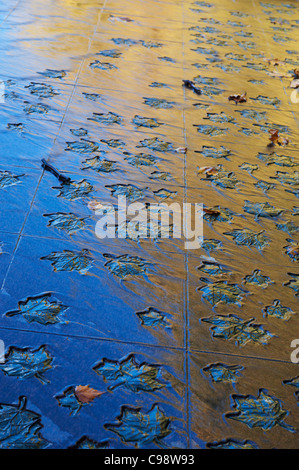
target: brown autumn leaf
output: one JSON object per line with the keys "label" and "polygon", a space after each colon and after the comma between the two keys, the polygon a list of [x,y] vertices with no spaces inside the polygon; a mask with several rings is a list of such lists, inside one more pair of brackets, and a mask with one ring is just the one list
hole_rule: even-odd
{"label": "brown autumn leaf", "polygon": [[273,144],[277,143],[279,137],[278,130],[270,129],[269,132],[270,136],[270,140]]}
{"label": "brown autumn leaf", "polygon": [[187,147],[179,147],[174,150],[174,151],[178,153],[186,154],[187,152]]}
{"label": "brown autumn leaf", "polygon": [[207,176],[212,176],[217,174],[219,170],[217,168],[209,166],[204,166],[199,168],[198,169],[198,173],[200,174],[204,173]]}
{"label": "brown autumn leaf", "polygon": [[92,402],[95,398],[99,397],[104,393],[89,387],[89,385],[83,386],[84,385],[79,385],[75,387],[75,394],[78,400],[83,403],[88,403]]}
{"label": "brown autumn leaf", "polygon": [[134,22],[135,21],[130,18],[126,17],[119,17],[112,15],[110,15],[109,20],[113,22],[116,21],[126,23],[130,22]]}
{"label": "brown autumn leaf", "polygon": [[294,69],[294,78],[299,79],[299,69]]}
{"label": "brown autumn leaf", "polygon": [[187,80],[183,80],[183,86],[184,86],[189,89],[190,89],[196,93],[196,94],[200,95],[202,94],[201,90],[197,87],[195,85],[193,81]]}
{"label": "brown autumn leaf", "polygon": [[271,141],[268,145],[268,147],[271,147],[277,144],[281,146],[283,146],[288,145],[289,141],[289,140],[287,137],[279,136],[279,131],[274,129],[270,129],[269,131],[270,137],[270,141]]}
{"label": "brown autumn leaf", "polygon": [[237,104],[240,103],[247,102],[247,93],[245,92],[242,94],[234,94],[229,96],[228,99],[229,101],[233,101]]}
{"label": "brown autumn leaf", "polygon": [[276,58],[277,59],[265,59],[268,63],[270,65],[276,66],[281,65],[285,65],[285,62]]}
{"label": "brown autumn leaf", "polygon": [[270,18],[270,22],[273,24],[283,25],[284,24],[282,19],[280,19]]}
{"label": "brown autumn leaf", "polygon": [[203,208],[203,212],[208,215],[219,215],[221,214],[220,211],[214,210],[216,209]]}

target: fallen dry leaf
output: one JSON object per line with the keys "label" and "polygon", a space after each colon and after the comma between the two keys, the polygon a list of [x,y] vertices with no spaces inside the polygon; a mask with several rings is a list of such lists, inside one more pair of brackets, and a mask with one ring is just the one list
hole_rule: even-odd
{"label": "fallen dry leaf", "polygon": [[187,147],[178,147],[180,148],[177,148],[176,147],[175,152],[185,154],[187,153]]}
{"label": "fallen dry leaf", "polygon": [[294,69],[294,77],[297,79],[299,79],[299,69]]}
{"label": "fallen dry leaf", "polygon": [[263,59],[267,61],[269,65],[277,66],[280,65],[285,65],[285,62],[281,60],[277,59]]}
{"label": "fallen dry leaf", "polygon": [[205,166],[198,168],[198,173],[201,174],[203,173],[207,175],[208,176],[216,175],[217,174],[219,170],[217,168],[209,166]]}
{"label": "fallen dry leaf", "polygon": [[84,385],[79,385],[75,387],[75,394],[78,400],[83,403],[88,403],[92,402],[95,398],[99,397],[104,393],[89,387],[89,385],[83,386]]}
{"label": "fallen dry leaf", "polygon": [[130,22],[134,22],[135,21],[130,18],[126,17],[117,17],[113,15],[110,15],[109,20],[113,22],[116,21],[126,23]]}
{"label": "fallen dry leaf", "polygon": [[282,19],[278,19],[270,18],[270,22],[273,24],[283,25],[284,23]]}
{"label": "fallen dry leaf", "polygon": [[214,209],[203,208],[203,212],[208,215],[220,215],[220,211],[218,211]]}
{"label": "fallen dry leaf", "polygon": [[270,129],[269,131],[270,137],[270,141],[271,141],[268,145],[268,147],[271,147],[277,144],[281,146],[283,146],[288,145],[289,141],[289,140],[287,137],[279,136],[279,134],[278,130]]}
{"label": "fallen dry leaf", "polygon": [[269,130],[270,137],[270,141],[275,144],[277,141],[279,137],[278,130],[270,129],[272,130]]}
{"label": "fallen dry leaf", "polygon": [[245,92],[242,94],[238,94],[230,95],[228,98],[229,101],[234,101],[236,104],[240,103],[247,102],[247,93]]}
{"label": "fallen dry leaf", "polygon": [[200,89],[195,86],[194,82],[193,82],[189,80],[183,80],[183,86],[185,86],[185,87],[190,89],[196,93],[196,94],[201,95],[202,93]]}

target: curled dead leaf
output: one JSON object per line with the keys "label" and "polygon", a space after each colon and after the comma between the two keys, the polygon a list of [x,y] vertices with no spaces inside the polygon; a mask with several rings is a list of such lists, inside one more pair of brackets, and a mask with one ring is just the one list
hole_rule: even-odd
{"label": "curled dead leaf", "polygon": [[119,17],[112,15],[110,15],[109,20],[113,22],[117,21],[119,22],[126,23],[133,22],[135,21],[130,18],[126,17]]}
{"label": "curled dead leaf", "polygon": [[92,402],[95,398],[99,397],[104,393],[89,387],[89,385],[83,386],[84,385],[79,385],[75,387],[75,394],[78,400],[83,403],[88,403]]}
{"label": "curled dead leaf", "polygon": [[201,90],[195,86],[194,82],[193,82],[189,80],[183,80],[183,86],[184,86],[189,89],[190,89],[197,94],[200,95],[202,94]]}
{"label": "curled dead leaf", "polygon": [[276,58],[277,59],[265,59],[268,63],[270,65],[276,66],[281,65],[285,65],[285,62]]}
{"label": "curled dead leaf", "polygon": [[272,24],[277,25],[275,24],[282,25],[284,24],[284,23],[282,19],[270,18],[271,25]]}
{"label": "curled dead leaf", "polygon": [[175,152],[185,154],[187,153],[187,147],[179,147],[175,149]]}
{"label": "curled dead leaf", "polygon": [[198,174],[203,174],[203,173],[207,176],[212,176],[217,174],[219,170],[217,168],[209,166],[205,166],[198,168]]}
{"label": "curled dead leaf", "polygon": [[221,214],[221,212],[217,210],[213,209],[205,208],[203,208],[203,212],[208,215],[214,215],[216,216]]}
{"label": "curled dead leaf", "polygon": [[269,131],[270,137],[270,141],[271,141],[268,145],[268,147],[271,147],[275,145],[276,144],[280,146],[283,146],[288,145],[289,141],[289,139],[288,138],[283,136],[279,136],[279,131],[274,129],[270,129]]}
{"label": "curled dead leaf", "polygon": [[242,94],[234,94],[229,96],[228,99],[229,101],[233,101],[237,104],[240,103],[247,102],[247,93],[245,92]]}
{"label": "curled dead leaf", "polygon": [[270,137],[270,141],[276,143],[276,140],[277,142],[279,136],[278,134],[278,130],[270,129],[269,131]]}

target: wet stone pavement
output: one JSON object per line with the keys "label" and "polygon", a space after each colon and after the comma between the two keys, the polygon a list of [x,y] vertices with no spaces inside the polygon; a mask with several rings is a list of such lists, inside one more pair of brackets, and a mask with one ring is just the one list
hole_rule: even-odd
{"label": "wet stone pavement", "polygon": [[[298,232],[299,228],[298,129],[299,6],[297,1],[217,0],[206,1],[130,0],[48,0],[2,1],[0,9],[0,66],[2,83],[0,185],[1,214],[0,231],[0,338],[5,344],[5,361],[0,364],[0,448],[107,448],[114,449],[137,448],[298,448],[298,358],[292,341],[299,337],[298,321],[299,269]],[[107,203],[116,205],[118,193],[128,194],[132,202],[204,204],[204,245],[194,250],[186,250],[182,239],[136,239],[129,232],[126,239],[100,239],[95,236],[96,206]],[[44,159],[71,180],[62,183],[41,165]],[[194,83],[184,87],[183,79]]]}

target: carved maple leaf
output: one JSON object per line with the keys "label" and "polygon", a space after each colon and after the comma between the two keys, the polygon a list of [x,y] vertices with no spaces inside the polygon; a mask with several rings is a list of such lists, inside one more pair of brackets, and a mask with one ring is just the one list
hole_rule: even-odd
{"label": "carved maple leaf", "polygon": [[104,427],[109,430],[117,434],[123,442],[132,442],[138,445],[144,445],[157,444],[164,447],[163,442],[160,441],[171,432],[169,428],[170,423],[170,419],[164,415],[157,404],[154,404],[148,413],[142,413],[140,408],[131,408],[124,405],[121,409],[121,413],[118,418],[118,424],[105,424]]}
{"label": "carved maple leaf", "polygon": [[58,196],[68,200],[74,200],[85,197],[91,192],[93,191],[93,187],[87,180],[83,179],[82,181],[76,182],[72,181],[68,183],[64,183],[59,187],[53,187],[53,189],[58,189],[60,192]]}
{"label": "carved maple leaf", "polygon": [[283,383],[285,385],[289,385],[295,387],[297,389],[294,395],[297,399],[298,403],[299,401],[299,376],[293,378],[288,380],[284,380]]}
{"label": "carved maple leaf", "polygon": [[171,327],[170,323],[169,322],[164,314],[158,310],[152,307],[149,307],[143,311],[137,312],[136,313],[136,314],[139,318],[141,320],[141,324],[145,326],[149,326],[154,328],[157,327],[163,327],[167,328]]}
{"label": "carved maple leaf", "polygon": [[144,190],[130,184],[116,184],[112,185],[107,185],[106,187],[110,189],[114,197],[115,196],[124,196],[131,202],[133,202],[144,197]]}
{"label": "carved maple leaf", "polygon": [[59,95],[60,93],[55,90],[51,85],[43,83],[31,82],[28,86],[24,87],[29,89],[31,94],[34,94],[42,98],[47,98],[51,97],[55,95]]}
{"label": "carved maple leaf", "polygon": [[280,400],[269,395],[266,390],[260,389],[257,398],[251,395],[244,396],[240,395],[233,395],[232,398],[234,403],[233,406],[237,411],[232,413],[226,413],[227,418],[242,422],[251,428],[258,427],[262,428],[265,432],[278,425],[291,432],[295,432],[294,428],[284,422],[285,418],[289,415],[288,411],[283,409]]}
{"label": "carved maple leaf", "polygon": [[53,227],[59,230],[63,230],[70,235],[77,232],[85,226],[85,221],[86,217],[79,217],[72,213],[56,212],[58,213],[42,214],[49,219],[48,226]]}
{"label": "carved maple leaf", "polygon": [[41,422],[41,416],[34,412],[26,409],[27,397],[21,396],[17,405],[0,403],[0,449],[37,449],[46,447],[50,444],[44,439],[40,433],[42,427]]}
{"label": "carved maple leaf", "polygon": [[269,242],[269,238],[264,235],[265,230],[259,231],[261,232],[256,232],[250,229],[245,228],[243,229],[235,229],[229,232],[225,232],[224,235],[232,236],[235,241],[237,245],[242,245],[250,247],[251,246],[255,246],[259,250],[263,249]]}
{"label": "carved maple leaf", "polygon": [[104,257],[110,259],[105,264],[111,273],[121,278],[124,278],[129,275],[142,275],[147,273],[150,263],[143,259],[137,256],[131,256],[126,254],[124,255],[117,256],[110,254],[103,254]]}
{"label": "carved maple leaf", "polygon": [[150,118],[137,115],[135,115],[132,121],[132,122],[136,127],[155,128],[160,126],[164,124],[158,121],[158,120],[154,118]]}
{"label": "carved maple leaf", "polygon": [[220,303],[241,305],[242,296],[248,292],[240,288],[237,284],[229,283],[226,281],[220,281],[214,282],[204,278],[199,279],[208,284],[198,289],[202,294],[202,298],[206,300],[211,304],[215,306]]}
{"label": "carved maple leaf", "polygon": [[289,244],[291,245],[284,246],[286,254],[290,257],[292,261],[299,261],[299,243],[291,239],[287,239],[287,242],[291,243]]}
{"label": "carved maple leaf", "polygon": [[111,446],[109,446],[109,441],[104,441],[98,442],[86,436],[84,436],[78,440],[74,446],[71,446],[67,448],[70,449],[84,449],[88,450],[93,449],[107,449]]}
{"label": "carved maple leaf", "polygon": [[210,443],[207,444],[207,448],[212,449],[231,449],[229,450],[236,449],[258,449],[258,446],[254,443],[250,441],[246,440],[245,441],[241,441],[233,439],[229,439],[220,442]]}
{"label": "carved maple leaf", "polygon": [[272,305],[270,306],[266,306],[263,310],[266,316],[274,317],[279,318],[283,320],[289,320],[294,313],[291,309],[291,308],[283,306],[280,301],[279,299],[275,299]]}
{"label": "carved maple leaf", "polygon": [[143,98],[144,100],[144,104],[157,109],[168,109],[173,108],[176,103],[175,102],[171,102],[164,99],[154,98]]}
{"label": "carved maple leaf", "polygon": [[145,362],[141,364],[139,364],[135,357],[132,353],[129,357],[121,361],[115,361],[104,358],[100,364],[96,365],[93,369],[106,380],[116,382],[107,389],[112,390],[120,386],[123,386],[137,393],[139,390],[151,392],[162,388],[166,385],[157,378],[160,372],[160,367],[156,365],[152,365]]}
{"label": "carved maple leaf", "polygon": [[18,303],[18,310],[9,311],[4,315],[11,317],[17,315],[22,315],[29,323],[36,322],[42,324],[52,324],[57,323],[62,321],[59,315],[64,313],[69,307],[62,304],[61,302],[54,299],[51,300],[52,293],[47,293],[36,296],[28,297],[27,299]]}
{"label": "carved maple leaf", "polygon": [[26,175],[23,174],[19,175],[15,175],[8,171],[0,171],[0,189],[4,189],[9,186],[15,185],[22,182],[21,181],[20,178]]}
{"label": "carved maple leaf", "polygon": [[229,339],[235,340],[238,345],[243,345],[251,341],[256,343],[267,344],[269,340],[274,336],[269,332],[263,329],[262,325],[254,324],[255,318],[250,318],[249,320],[245,320],[235,315],[229,314],[231,315],[217,315],[213,317],[205,318],[201,319],[201,321],[209,323],[213,325],[211,329],[213,337],[226,339],[231,340]]}
{"label": "carved maple leaf", "polygon": [[220,363],[215,363],[207,366],[203,368],[203,371],[209,373],[212,381],[216,383],[221,382],[228,382],[235,383],[242,374],[239,372],[245,368],[243,366],[235,365],[228,365]]}
{"label": "carved maple leaf", "polygon": [[291,273],[287,273],[288,275],[293,277],[293,279],[291,279],[285,283],[283,284],[288,287],[294,290],[296,298],[298,295],[299,297],[299,274]]}
{"label": "carved maple leaf", "polygon": [[97,151],[99,147],[99,145],[92,141],[89,141],[83,138],[79,140],[81,141],[66,142],[68,147],[64,150],[68,151],[72,151],[81,154],[89,154]]}
{"label": "carved maple leaf", "polygon": [[244,204],[244,211],[248,213],[253,214],[257,217],[255,218],[261,217],[272,218],[277,217],[283,213],[284,211],[280,209],[277,209],[273,206],[267,202],[257,203],[253,203],[245,199]]}
{"label": "carved maple leaf", "polygon": [[261,270],[257,269],[255,269],[252,273],[251,275],[247,275],[244,279],[244,283],[247,284],[256,285],[260,287],[265,288],[270,284],[274,283],[269,276],[265,276],[261,274]]}
{"label": "carved maple leaf", "polygon": [[91,267],[93,263],[93,259],[90,255],[90,252],[86,249],[84,249],[79,252],[67,250],[65,250],[62,252],[54,252],[47,256],[41,257],[41,260],[46,260],[51,261],[52,266],[54,267],[54,271],[77,271],[81,274],[85,274]]}
{"label": "carved maple leaf", "polygon": [[173,151],[174,149],[172,143],[167,142],[155,137],[156,138],[145,139],[139,143],[142,145],[136,147],[146,147],[152,150],[162,152],[166,152]]}
{"label": "carved maple leaf", "polygon": [[48,383],[48,380],[43,377],[43,373],[52,368],[53,357],[47,352],[46,346],[42,345],[37,349],[33,349],[29,347],[23,348],[19,348],[12,346],[10,347],[5,355],[5,363],[0,364],[0,368],[7,376],[14,376],[23,379],[28,379],[35,377],[43,383]]}
{"label": "carved maple leaf", "polygon": [[91,169],[99,173],[109,173],[117,171],[116,161],[108,160],[104,158],[101,156],[95,156],[95,157],[87,159],[83,162],[86,165],[81,169],[83,170],[87,169]]}
{"label": "carved maple leaf", "polygon": [[120,116],[115,113],[110,112],[106,113],[93,113],[93,117],[92,118],[88,118],[88,120],[93,120],[91,121],[99,122],[106,125],[119,124],[120,124],[122,120],[121,116]]}

